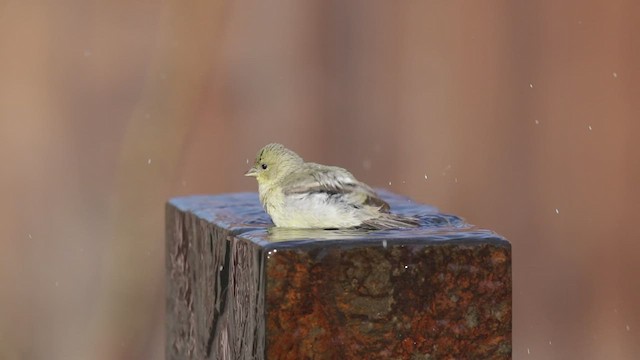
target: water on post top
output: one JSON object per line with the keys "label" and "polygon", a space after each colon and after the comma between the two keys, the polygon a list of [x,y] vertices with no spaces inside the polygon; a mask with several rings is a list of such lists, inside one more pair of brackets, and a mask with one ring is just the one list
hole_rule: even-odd
{"label": "water on post top", "polygon": [[[332,241],[380,241],[396,239],[423,241],[441,241],[448,240],[465,241],[470,239],[487,241],[506,242],[502,237],[491,231],[478,228],[467,223],[458,216],[439,213],[435,207],[414,202],[408,198],[391,193],[377,188],[378,194],[390,204],[392,213],[419,219],[421,226],[413,228],[382,230],[348,229],[329,230],[321,229],[295,229],[275,227],[259,203],[257,193],[236,193],[206,196],[200,195],[175,198],[171,202],[179,208],[188,209],[201,218],[220,225],[234,232],[243,233],[245,237],[262,246],[278,242],[289,242],[293,246],[301,243]],[[198,203],[194,211],[194,200]]]}

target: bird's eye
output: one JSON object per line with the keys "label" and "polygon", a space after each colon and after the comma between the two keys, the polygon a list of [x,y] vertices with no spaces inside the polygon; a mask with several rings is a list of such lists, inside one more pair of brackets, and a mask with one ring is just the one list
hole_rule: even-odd
{"label": "bird's eye", "polygon": [[265,163],[261,164],[262,169],[265,170],[266,170],[268,166],[266,165],[268,164],[263,164]]}

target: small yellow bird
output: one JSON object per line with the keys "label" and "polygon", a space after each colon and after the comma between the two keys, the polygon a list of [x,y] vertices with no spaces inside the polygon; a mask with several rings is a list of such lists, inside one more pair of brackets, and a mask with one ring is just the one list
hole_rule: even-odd
{"label": "small yellow bird", "polygon": [[359,227],[369,229],[385,229],[414,227],[418,225],[417,219],[391,214],[389,205],[376,194],[372,188],[356,179],[353,175],[343,168],[318,164],[304,161],[299,155],[280,144],[273,143],[265,146],[257,154],[254,166],[246,172],[245,176],[257,177],[260,201],[276,226],[292,228],[320,228],[327,229]]}

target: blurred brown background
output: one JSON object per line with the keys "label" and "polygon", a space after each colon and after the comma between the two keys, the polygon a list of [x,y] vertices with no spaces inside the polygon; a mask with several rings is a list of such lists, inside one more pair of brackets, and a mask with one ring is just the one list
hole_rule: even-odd
{"label": "blurred brown background", "polygon": [[640,41],[640,3],[632,0],[598,1],[281,1],[277,2],[159,1],[62,1],[0,2],[0,214],[0,359],[163,359],[164,263],[164,201],[182,194],[257,191],[255,180],[241,177],[258,148],[271,141],[283,142],[309,160],[347,167],[363,181],[405,194],[503,234],[513,243],[514,309],[514,359],[636,359],[640,353],[640,231],[637,224],[640,213]]}

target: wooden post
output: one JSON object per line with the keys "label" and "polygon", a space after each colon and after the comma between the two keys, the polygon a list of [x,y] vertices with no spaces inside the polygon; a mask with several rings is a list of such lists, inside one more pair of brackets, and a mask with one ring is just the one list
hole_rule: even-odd
{"label": "wooden post", "polygon": [[167,313],[166,359],[437,359],[456,358],[479,359],[510,359],[512,346],[511,271],[511,251],[509,242],[495,233],[470,226],[457,217],[437,213],[434,208],[413,203],[404,198],[383,191],[382,195],[391,205],[392,211],[407,215],[418,215],[425,225],[418,229],[370,232],[354,230],[298,230],[275,228],[261,208],[255,193],[173,198],[167,205],[166,217]]}

